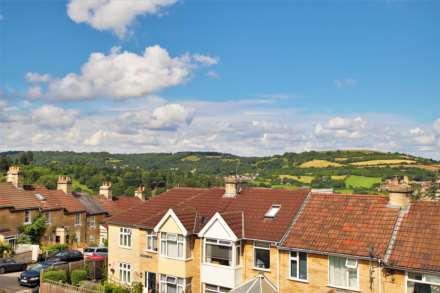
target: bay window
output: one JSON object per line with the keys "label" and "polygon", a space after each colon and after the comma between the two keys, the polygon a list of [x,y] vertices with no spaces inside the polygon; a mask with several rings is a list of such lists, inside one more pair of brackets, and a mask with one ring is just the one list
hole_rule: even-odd
{"label": "bay window", "polygon": [[191,292],[191,283],[190,279],[185,279],[173,276],[172,276],[161,274],[160,277],[160,293],[178,293]]}
{"label": "bay window", "polygon": [[348,258],[345,257],[329,256],[329,285],[336,287],[358,290],[359,289],[358,270],[358,263],[356,259]]}
{"label": "bay window", "polygon": [[307,281],[307,254],[303,252],[291,251],[290,254],[290,273],[289,278],[299,280],[303,281]]}
{"label": "bay window", "polygon": [[126,284],[130,284],[131,282],[131,265],[127,263],[120,263],[119,266],[119,281],[122,283]]}
{"label": "bay window", "polygon": [[212,239],[205,239],[205,262],[219,265],[228,266],[232,266],[232,242],[228,241]]}
{"label": "bay window", "polygon": [[129,228],[125,228],[121,227],[120,230],[120,246],[123,247],[127,248],[131,248],[131,242],[132,230]]}
{"label": "bay window", "polygon": [[162,256],[166,256],[172,258],[176,258],[183,259],[184,257],[184,236],[179,234],[162,232],[160,236],[161,236],[161,254]]}
{"label": "bay window", "polygon": [[254,267],[258,269],[260,269],[269,270],[270,268],[270,244],[271,243],[267,242],[254,241]]}
{"label": "bay window", "polygon": [[147,250],[150,251],[157,252],[157,233],[151,230],[150,229],[147,233]]}
{"label": "bay window", "polygon": [[413,273],[409,272],[407,275],[407,293],[440,292],[440,275],[436,275],[417,273]]}
{"label": "bay window", "polygon": [[204,292],[207,293],[225,293],[230,291],[231,289],[224,287],[214,285],[206,284],[205,283],[205,288]]}

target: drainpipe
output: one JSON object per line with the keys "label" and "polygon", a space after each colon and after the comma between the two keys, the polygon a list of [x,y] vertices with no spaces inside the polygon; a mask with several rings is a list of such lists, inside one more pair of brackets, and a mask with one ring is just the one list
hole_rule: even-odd
{"label": "drainpipe", "polygon": [[379,266],[379,293],[382,293],[382,273],[381,260],[380,258],[378,262]]}
{"label": "drainpipe", "polygon": [[277,246],[277,286],[279,293],[280,291],[280,258],[279,249]]}

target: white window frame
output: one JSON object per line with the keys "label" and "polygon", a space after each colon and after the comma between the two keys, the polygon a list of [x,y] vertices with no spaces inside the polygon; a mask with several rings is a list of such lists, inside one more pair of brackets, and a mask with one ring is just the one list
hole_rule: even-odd
{"label": "white window frame", "polygon": [[50,225],[51,223],[51,215],[50,211],[46,211],[42,213],[44,214],[43,215],[46,219],[46,225]]}
{"label": "white window frame", "polygon": [[[270,245],[271,247],[270,242],[258,241],[254,241],[253,244],[253,269],[258,270],[265,271],[269,272],[271,269],[270,270],[271,265],[270,260]],[[264,250],[268,250],[269,252],[269,268],[265,268],[257,267],[256,264],[256,251],[257,249]],[[269,246],[268,247],[260,246],[258,246],[258,243],[265,243]]]}
{"label": "white window frame", "polygon": [[[211,238],[204,238],[203,262],[205,264],[224,267],[237,267],[236,258],[235,260],[236,254],[236,249],[237,245],[235,245],[232,241],[228,240],[223,240]],[[207,244],[216,245],[218,246],[229,247],[231,248],[231,258],[230,262],[231,264],[230,266],[218,264],[211,263],[206,261],[206,258]]]}
{"label": "white window frame", "polygon": [[75,226],[80,226],[81,224],[81,213],[76,213],[75,216]]}
{"label": "white window frame", "polygon": [[344,258],[346,259],[345,263],[345,267],[348,269],[346,270],[347,276],[347,280],[349,280],[349,270],[355,270],[352,268],[347,267],[347,257],[337,256],[328,256],[328,286],[333,288],[337,288],[354,291],[360,291],[360,286],[359,269],[359,265],[357,259],[356,260],[356,273],[357,277],[356,287],[352,287],[335,285],[331,284],[330,275],[330,257]]}
{"label": "white window frame", "polygon": [[[408,292],[408,282],[418,283],[423,284],[431,285],[440,287],[440,281],[439,283],[426,281],[426,275],[432,275],[434,274],[430,274],[418,273],[421,274],[422,276],[422,280],[418,280],[410,278],[409,274],[412,273],[416,273],[418,272],[408,272],[408,271],[404,274],[406,275],[405,288],[405,292]],[[433,276],[437,276],[439,275],[435,275]]]}
{"label": "white window frame", "polygon": [[[232,289],[226,287],[220,286],[204,283],[203,286],[204,290],[202,291],[205,293],[207,292],[212,293],[221,293],[228,292]],[[216,287],[216,289],[207,289],[207,285],[208,286]],[[226,290],[221,290],[224,289]]]}
{"label": "white window frame", "polygon": [[[191,256],[186,256],[186,250],[187,240],[185,236],[181,234],[175,233],[161,232],[160,235],[160,256],[172,259],[185,260],[189,259],[190,257]],[[176,241],[177,248],[177,252],[178,256],[177,257],[171,256],[168,255],[168,241]],[[181,256],[179,256],[179,244],[182,244],[182,252]],[[175,237],[176,240],[169,240],[170,237]]]}
{"label": "white window frame", "polygon": [[24,223],[25,225],[33,223],[32,222],[32,215],[31,210],[24,210]]}
{"label": "white window frame", "polygon": [[131,248],[132,246],[132,228],[120,227],[119,236],[119,246],[123,248]]}
{"label": "white window frame", "polygon": [[90,216],[89,219],[89,225],[91,228],[95,228],[96,226],[96,216],[92,215],[94,216]]}
{"label": "white window frame", "polygon": [[130,285],[131,283],[131,265],[130,263],[126,263],[120,262],[119,265],[119,282],[123,284],[127,284]]}
{"label": "white window frame", "polygon": [[275,218],[278,213],[279,212],[281,208],[281,204],[273,204],[265,214],[264,216],[265,218],[269,218],[271,219]]}
{"label": "white window frame", "polygon": [[[158,240],[157,233],[152,230],[148,230],[147,232],[146,251],[156,253],[158,252]],[[155,243],[155,248],[154,246]]]}
{"label": "white window frame", "polygon": [[[162,274],[160,274],[160,278],[159,282],[160,282],[159,288],[159,292],[163,292],[167,293],[167,290],[165,286],[165,288],[161,288],[165,285],[169,284],[176,285],[176,287],[180,287],[183,290],[180,292],[186,292],[186,288],[187,284],[186,285],[186,280],[187,279],[174,276]],[[169,279],[174,279],[174,281],[169,281]],[[177,292],[179,292],[178,289],[179,288],[177,288]],[[181,281],[180,283],[178,282]]]}
{"label": "white window frame", "polygon": [[[304,282],[308,282],[309,271],[308,258],[308,254],[304,252],[296,251],[289,251],[289,272],[288,279],[296,281]],[[299,258],[299,255],[301,253],[302,253],[306,255],[306,279],[303,279],[299,278],[300,256]],[[292,260],[294,260],[298,263],[296,265],[297,267],[297,277],[293,277],[291,268],[292,266]],[[292,252],[296,252],[296,257],[292,257]]]}

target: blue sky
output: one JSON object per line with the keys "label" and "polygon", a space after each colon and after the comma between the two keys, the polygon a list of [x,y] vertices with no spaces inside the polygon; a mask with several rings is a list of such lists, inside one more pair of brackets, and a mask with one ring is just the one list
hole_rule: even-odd
{"label": "blue sky", "polygon": [[[127,0],[139,4],[107,10],[115,0],[107,0],[108,6],[86,6],[78,0],[64,1],[22,1],[3,0],[0,5],[0,133],[11,137],[0,144],[0,149],[50,149],[101,150],[125,152],[197,150],[215,150],[243,154],[266,154],[313,149],[362,148],[408,152],[440,159],[440,3],[436,1],[223,1]],[[156,45],[154,52],[169,54],[160,62],[154,62],[156,54],[147,60],[142,59],[145,49]],[[131,75],[131,69],[150,72],[144,79]],[[102,54],[100,61],[89,62],[93,52]],[[70,141],[60,141],[60,133],[68,133]],[[117,59],[125,52],[132,55],[126,59]],[[114,61],[119,65],[101,70],[102,66],[112,66]],[[88,73],[80,71],[87,63]],[[72,73],[75,85],[68,78]]]}

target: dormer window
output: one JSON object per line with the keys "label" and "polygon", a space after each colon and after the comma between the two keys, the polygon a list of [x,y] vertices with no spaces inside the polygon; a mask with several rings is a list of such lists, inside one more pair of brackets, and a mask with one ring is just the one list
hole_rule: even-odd
{"label": "dormer window", "polygon": [[266,211],[265,218],[274,218],[276,216],[279,211],[281,207],[281,205],[279,204],[273,204],[267,212]]}

